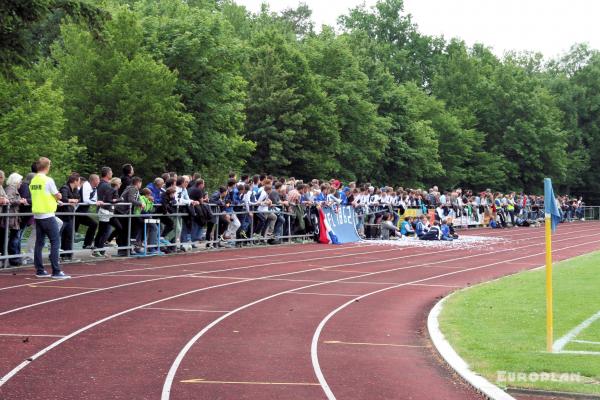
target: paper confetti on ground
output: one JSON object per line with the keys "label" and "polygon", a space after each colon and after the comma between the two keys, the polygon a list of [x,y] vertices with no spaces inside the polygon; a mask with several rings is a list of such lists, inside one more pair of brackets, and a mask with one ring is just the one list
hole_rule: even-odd
{"label": "paper confetti on ground", "polygon": [[496,237],[482,236],[466,236],[461,235],[459,238],[452,241],[430,241],[420,240],[413,237],[404,237],[396,239],[384,240],[364,240],[363,243],[367,243],[375,245],[382,245],[404,247],[420,247],[443,248],[453,248],[462,249],[482,247],[501,243],[506,241],[505,239]]}

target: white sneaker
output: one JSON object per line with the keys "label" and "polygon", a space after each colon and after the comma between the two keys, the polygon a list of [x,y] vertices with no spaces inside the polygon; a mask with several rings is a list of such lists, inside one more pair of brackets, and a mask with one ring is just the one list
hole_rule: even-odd
{"label": "white sneaker", "polygon": [[54,279],[70,279],[71,277],[72,276],[67,275],[62,271],[57,274],[55,274],[51,275],[51,278]]}

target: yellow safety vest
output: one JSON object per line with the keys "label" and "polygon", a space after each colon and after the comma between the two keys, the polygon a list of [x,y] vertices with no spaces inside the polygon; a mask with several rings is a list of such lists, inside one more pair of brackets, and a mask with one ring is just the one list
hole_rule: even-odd
{"label": "yellow safety vest", "polygon": [[32,204],[32,210],[33,214],[48,214],[55,213],[57,209],[57,202],[54,195],[46,192],[46,184],[49,179],[46,175],[41,174],[37,174],[32,180],[29,186],[31,194]]}

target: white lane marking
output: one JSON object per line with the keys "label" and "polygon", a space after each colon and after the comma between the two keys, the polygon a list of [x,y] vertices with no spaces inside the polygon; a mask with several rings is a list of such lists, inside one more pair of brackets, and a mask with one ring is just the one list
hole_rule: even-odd
{"label": "white lane marking", "polygon": [[328,341],[324,341],[323,344],[336,344],[345,345],[368,346],[377,346],[392,347],[415,348],[427,348],[430,346],[418,345],[399,344],[387,343],[380,343],[358,342],[349,342],[341,341],[332,340]]}
{"label": "white lane marking", "polygon": [[[203,264],[235,261],[242,260],[248,260],[250,256],[240,257],[224,259],[208,260],[195,262],[175,264],[160,266],[156,266],[145,268],[128,269],[94,274],[85,274],[73,277],[72,279],[78,279],[87,277],[108,276],[125,272],[136,272],[140,271],[162,269]],[[272,253],[265,255],[252,256],[253,259],[260,258],[285,256],[288,255],[300,255],[310,253],[321,252],[338,251],[342,249],[365,248],[370,246],[359,244],[361,245],[332,248],[325,248],[321,249],[296,252]],[[0,291],[27,286],[27,284],[22,284],[18,285],[5,287],[0,287]],[[58,282],[55,280],[42,280],[36,279],[41,283],[45,283]],[[197,253],[193,255],[204,255],[201,253]],[[136,265],[131,263],[125,263],[127,264]]]}
{"label": "white lane marking", "polygon": [[153,310],[168,311],[189,312],[194,312],[213,313],[226,313],[230,311],[215,310],[197,309],[189,309],[171,308],[149,307],[144,307],[146,308],[142,308],[142,310]]}
{"label": "white lane marking", "polygon": [[[275,257],[289,255],[300,255],[310,253],[330,251],[336,251],[342,249],[365,248],[372,247],[370,244],[361,242],[360,244],[338,248],[331,248],[311,250],[295,252],[273,253],[262,255],[249,255],[245,257],[240,257],[225,259],[208,260],[188,263],[174,264],[144,268],[127,269],[94,274],[85,274],[73,277],[72,279],[76,279],[88,277],[105,276],[111,276],[125,272],[134,272],[159,269],[172,268],[210,263],[226,262],[230,261],[247,260],[250,256],[254,259],[259,258]],[[514,234],[504,233],[511,231],[494,232],[495,236],[500,237],[507,237],[510,239],[517,237],[526,236],[528,240],[534,232],[534,234],[541,229],[535,229],[521,234]],[[0,291],[27,286],[27,284],[22,284],[18,285],[5,287],[0,287]],[[573,232],[581,232],[594,231],[594,229],[585,229],[577,230],[576,225],[568,225],[573,228]],[[57,282],[54,280],[43,280],[35,279],[42,283],[52,283]],[[402,250],[397,248],[385,250],[385,251]],[[202,253],[195,253],[192,255],[205,255]],[[126,264],[137,265],[128,261]],[[562,231],[564,234],[569,233],[563,229]],[[96,266],[100,264],[86,264]],[[480,228],[484,230],[488,228]]]}
{"label": "white lane marking", "polygon": [[5,337],[44,337],[63,338],[64,336],[65,335],[61,335],[41,334],[21,334],[13,333],[15,334],[4,333],[0,333],[0,336]]}
{"label": "white lane marking", "polygon": [[[0,388],[20,371],[32,362],[69,339],[78,335],[94,327],[112,319],[143,308],[185,296],[216,288],[224,287],[232,285],[282,276],[286,276],[314,271],[321,268],[304,270],[255,278],[251,278],[241,281],[234,281],[222,284],[197,289],[171,296],[125,310],[111,315],[96,321],[75,331],[59,340],[40,350],[31,357],[14,368],[8,373],[0,379]],[[381,260],[371,260],[347,264],[338,264],[330,267],[334,268],[343,265],[349,265],[362,264],[376,262],[381,262]],[[411,255],[401,256],[388,259],[384,259],[387,261],[415,257],[423,254],[413,254]],[[428,254],[443,253],[450,251],[454,251],[450,249]]]}
{"label": "white lane marking", "polygon": [[596,345],[600,345],[600,342],[596,341],[580,340],[573,340],[570,342],[578,343],[591,344]]}
{"label": "white lane marking", "polygon": [[309,295],[328,296],[334,296],[351,297],[355,297],[358,295],[354,294],[344,294],[330,293],[326,293],[306,292],[288,292],[287,294],[305,295]]}
{"label": "white lane marking", "polygon": [[425,284],[419,283],[417,284],[412,284],[409,286],[415,286],[434,287],[455,288],[460,288],[463,286],[457,285],[452,285],[434,284]]}
{"label": "white lane marking", "polygon": [[[330,319],[340,311],[344,309],[348,306],[371,295],[378,294],[393,289],[405,286],[441,278],[457,274],[476,270],[510,262],[530,258],[535,256],[544,255],[545,251],[528,255],[507,260],[500,261],[475,267],[450,272],[426,278],[416,280],[380,289],[354,298],[343,304],[328,314],[319,324],[315,330],[311,344],[311,358],[314,371],[324,392],[329,400],[335,400],[336,398],[328,384],[321,369],[318,357],[318,346],[319,338],[324,327]],[[553,249],[552,253],[593,243],[598,241],[592,241],[583,243],[554,250]],[[560,241],[570,240],[564,239]]]}
{"label": "white lane marking", "polygon": [[[0,317],[9,314],[31,308],[54,302],[81,296],[119,288],[131,286],[139,284],[178,278],[193,277],[199,277],[199,275],[205,275],[214,273],[235,271],[239,270],[243,270],[281,264],[289,264],[289,260],[264,263],[218,270],[204,271],[193,273],[163,277],[131,282],[92,290],[59,297],[46,300],[39,302],[26,305],[5,311],[0,312]],[[378,253],[380,251],[368,251],[370,252],[354,253],[341,255],[318,257],[311,260],[324,260],[340,258],[351,257],[358,255]],[[418,254],[403,256],[406,257],[414,257]],[[247,279],[245,278],[232,278],[235,279]],[[33,285],[30,283],[24,286],[28,286]],[[388,252],[391,250],[384,250],[383,252]]]}
{"label": "white lane marking", "polygon": [[558,354],[570,354],[589,355],[600,355],[600,352],[596,351],[584,351],[566,350],[561,350]]}
{"label": "white lane marking", "polygon": [[[369,273],[356,277],[356,276],[338,279],[323,283],[318,283],[290,290],[277,293],[246,304],[218,318],[206,326],[185,345],[175,359],[165,379],[161,396],[161,400],[169,400],[173,381],[177,371],[186,354],[197,341],[207,332],[223,320],[236,313],[260,303],[282,295],[301,290],[332,283],[341,282],[352,279],[360,278],[377,274],[420,267],[427,265],[442,263],[448,263],[447,259],[442,261],[428,263],[406,267],[400,267],[387,270]],[[534,246],[539,246],[540,243],[524,246],[478,254],[455,258],[451,261],[456,261],[481,256],[487,256],[498,253],[509,251],[515,251]],[[434,278],[455,274],[464,271],[454,271],[454,272],[439,275]],[[345,304],[350,304],[356,301],[360,297],[356,297]],[[573,240],[571,237],[554,242],[559,242]],[[516,258],[517,260],[544,253],[537,254]],[[490,266],[507,261],[503,261],[487,265]],[[380,292],[389,288],[385,288],[372,293]],[[377,260],[377,262],[385,262],[389,260]],[[410,283],[419,283],[422,281],[418,280]],[[323,381],[319,380],[322,385],[324,381],[323,376]],[[583,244],[595,243],[594,241]],[[311,345],[311,356],[313,351]],[[422,280],[426,281],[432,278]],[[596,235],[587,235],[590,236],[598,236]],[[318,358],[316,361],[318,366]]]}
{"label": "white lane marking", "polygon": [[[171,296],[125,310],[98,320],[77,330],[44,348],[25,361],[15,367],[0,379],[0,388],[14,376],[32,362],[66,341],[92,328],[112,319],[143,308],[185,296],[216,288],[224,287],[253,281],[282,276],[287,276],[317,270],[318,268],[306,270],[248,279],[244,281],[237,281],[201,288]],[[166,389],[168,398],[174,376],[179,364],[189,349],[193,344],[194,338],[186,346],[178,356],[179,361],[175,361],[170,370],[163,387],[163,397]],[[222,316],[210,324],[197,335],[198,339],[206,331],[223,319],[235,312],[251,306],[256,303],[286,293],[282,292],[247,305]],[[473,255],[455,259],[457,260],[508,251],[513,251],[528,247],[537,246],[540,243],[526,246]],[[355,265],[373,262],[383,262],[379,259],[347,264],[342,264],[331,266],[333,268],[343,265]],[[413,257],[423,255],[419,253],[417,254],[396,257],[384,260],[382,261],[387,261]],[[402,267],[377,273],[387,272],[418,267],[419,265],[414,266]],[[441,250],[441,251],[431,252],[428,254],[436,254],[454,251],[454,249]],[[316,284],[294,289],[295,290],[321,285],[326,283],[318,283]],[[333,282],[356,278],[350,277],[331,281]],[[572,239],[571,238],[555,241],[559,242]],[[447,262],[445,259],[438,262]],[[371,275],[376,273],[370,273],[365,275]],[[166,386],[169,379],[168,389]]]}
{"label": "white lane marking", "polygon": [[[248,257],[239,257],[226,259],[208,260],[188,263],[174,264],[163,266],[158,266],[143,268],[128,269],[115,271],[110,271],[102,273],[75,276],[71,279],[78,279],[87,277],[106,276],[118,276],[117,274],[125,272],[135,272],[147,270],[152,270],[170,268],[174,268],[182,266],[194,265],[242,260],[248,259]],[[274,253],[265,255],[252,256],[252,258],[263,258],[290,255],[300,255],[310,253],[341,250],[338,248],[328,248],[326,249],[320,249],[295,252]],[[513,238],[523,236],[531,237],[531,231],[526,233],[513,235],[495,232],[496,236]],[[372,247],[371,245],[362,243],[357,245],[343,247],[343,249],[364,248]],[[0,291],[27,286],[29,284],[22,284],[18,285],[5,287],[0,287]],[[592,231],[595,229],[586,229],[578,230],[574,226],[573,231],[580,232]],[[55,280],[40,280],[39,283],[55,283]],[[393,249],[383,250],[384,251],[402,250],[394,247]],[[129,263],[127,264],[137,265],[133,263]],[[567,233],[563,229],[563,233]]]}
{"label": "white lane marking", "polygon": [[600,318],[600,311],[599,311],[593,315],[585,320],[575,327],[565,335],[556,341],[555,342],[552,347],[553,352],[560,353],[568,343],[570,341],[574,339],[580,333],[594,322]]}

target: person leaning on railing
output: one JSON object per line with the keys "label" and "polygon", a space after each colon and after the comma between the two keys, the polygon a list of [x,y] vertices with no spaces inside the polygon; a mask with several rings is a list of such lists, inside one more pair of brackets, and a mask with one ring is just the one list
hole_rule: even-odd
{"label": "person leaning on railing", "polygon": [[174,230],[174,223],[172,219],[168,214],[175,214],[177,211],[176,188],[173,185],[164,191],[161,195],[160,204],[163,215],[160,219],[161,223],[164,227],[161,232],[163,237],[167,240],[167,236]]}
{"label": "person leaning on railing", "polygon": [[[141,189],[140,194],[139,200],[143,205],[140,210],[141,217],[151,219],[152,215],[154,212],[154,200],[152,196],[152,192],[148,187]],[[153,254],[158,252],[158,247],[150,247],[158,245],[157,236],[157,224],[149,223],[150,224],[145,224],[146,230],[145,234],[146,238],[146,242],[149,247],[146,251],[146,254]],[[142,230],[142,235],[144,235]]]}
{"label": "person leaning on railing", "polygon": [[87,228],[83,244],[83,249],[93,249],[94,239],[98,227],[98,223],[92,218],[86,214],[90,212],[90,205],[101,206],[104,204],[98,201],[97,190],[100,180],[99,176],[95,174],[91,174],[88,180],[82,183],[80,191],[80,204],[76,211],[85,215],[77,215],[75,219],[75,231],[77,232],[80,225],[88,226]]}
{"label": "person leaning on railing", "polygon": [[[62,197],[58,211],[62,213],[74,213],[80,200],[80,177],[78,173],[72,173],[68,178],[67,182],[59,190]],[[62,256],[62,261],[69,261],[72,259],[74,224],[74,215],[62,215],[58,217],[63,221],[63,226],[61,234],[61,249],[65,252]]]}
{"label": "person leaning on railing", "polygon": [[[8,255],[19,255],[21,252],[21,239],[22,235],[21,218],[15,215],[8,217],[0,223],[1,227],[9,229],[8,246]],[[20,212],[20,205],[27,205],[27,200],[22,198],[19,193],[19,189],[22,183],[23,177],[17,173],[12,173],[7,180],[7,186],[5,191],[9,202],[8,212],[12,214],[16,214]],[[8,263],[12,266],[16,266],[21,265],[22,261],[21,258],[10,258]]]}
{"label": "person leaning on railing", "polygon": [[[3,186],[5,178],[4,172],[0,170],[0,214],[8,211],[6,206],[9,204],[8,198],[7,197]],[[0,255],[5,255],[5,233],[4,229],[0,229]],[[0,226],[3,224],[6,217],[0,215]],[[4,261],[0,262],[0,267],[4,266]]]}
{"label": "person leaning on railing", "polygon": [[144,207],[144,203],[140,200],[140,190],[142,186],[142,179],[136,176],[130,179],[130,185],[122,191],[120,200],[127,205],[115,206],[115,212],[119,214],[132,214],[137,216],[135,217],[131,217],[131,233],[129,238],[128,236],[127,221],[123,221],[122,225],[124,226],[122,233],[123,237],[121,242],[128,244],[129,239],[134,239],[137,247],[141,246],[141,238],[143,226],[143,219],[139,216]]}

